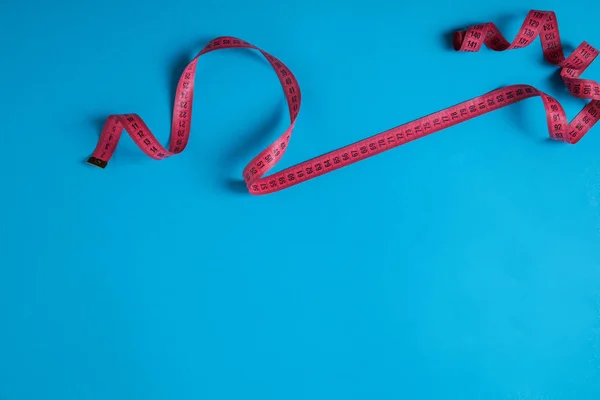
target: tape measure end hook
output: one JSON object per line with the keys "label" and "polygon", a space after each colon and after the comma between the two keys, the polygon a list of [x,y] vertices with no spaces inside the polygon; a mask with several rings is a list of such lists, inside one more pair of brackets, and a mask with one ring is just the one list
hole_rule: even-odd
{"label": "tape measure end hook", "polygon": [[101,160],[95,157],[90,157],[87,161],[88,164],[93,165],[102,169],[104,169],[107,165],[107,161]]}

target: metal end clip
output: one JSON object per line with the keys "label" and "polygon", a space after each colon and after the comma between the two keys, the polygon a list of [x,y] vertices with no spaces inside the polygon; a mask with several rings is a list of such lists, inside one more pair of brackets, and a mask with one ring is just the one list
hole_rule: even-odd
{"label": "metal end clip", "polygon": [[90,157],[87,161],[87,163],[103,169],[107,166],[107,161],[102,160],[95,157]]}

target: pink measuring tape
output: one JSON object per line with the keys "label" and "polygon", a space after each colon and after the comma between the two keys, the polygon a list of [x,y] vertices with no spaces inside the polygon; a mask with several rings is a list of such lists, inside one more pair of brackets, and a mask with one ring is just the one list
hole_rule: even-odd
{"label": "pink measuring tape", "polygon": [[272,193],[306,181],[422,137],[503,107],[534,96],[541,96],[545,109],[549,135],[553,139],[573,144],[579,141],[600,118],[600,85],[593,81],[578,78],[598,55],[598,51],[586,42],[579,45],[569,57],[565,59],[554,12],[533,10],[529,12],[514,41],[510,43],[505,39],[493,23],[478,24],[454,34],[454,47],[456,51],[477,52],[483,44],[496,52],[529,46],[539,34],[545,59],[552,64],[559,66],[562,79],[571,95],[591,100],[569,124],[562,106],[554,98],[528,85],[514,85],[495,90],[464,102],[317,157],[268,176],[264,176],[282,157],[288,147],[301,104],[301,92],[297,81],[292,72],[277,58],[247,42],[233,37],[218,37],[207,44],[185,69],[178,83],[172,121],[170,144],[168,150],[161,145],[140,117],[135,114],[124,114],[112,115],[107,118],[98,143],[88,163],[105,169],[116,148],[124,128],[141,150],[150,157],[157,160],[168,158],[183,151],[188,143],[191,123],[195,71],[199,56],[212,51],[233,48],[247,48],[257,50],[263,54],[277,73],[287,100],[291,124],[285,132],[251,161],[243,170],[243,177],[249,192],[255,195]]}

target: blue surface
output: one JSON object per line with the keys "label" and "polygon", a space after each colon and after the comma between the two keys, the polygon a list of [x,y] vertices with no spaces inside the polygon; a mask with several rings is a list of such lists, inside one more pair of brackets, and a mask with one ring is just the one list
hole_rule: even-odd
{"label": "blue surface", "polygon": [[[585,1],[415,2],[409,6],[387,0],[323,3],[316,1],[151,1],[54,2],[5,0],[0,8],[0,88],[2,155],[0,306],[0,400],[49,399],[329,399],[597,400],[600,396],[600,127],[596,127],[576,146],[548,142],[542,102],[536,97],[271,196],[253,197],[231,190],[245,163],[287,127],[282,96],[275,76],[265,62],[245,51],[214,52],[199,61],[191,143],[183,154],[159,163],[146,158],[126,136],[105,171],[83,164],[95,146],[103,119],[110,113],[138,112],[164,144],[168,142],[174,81],[187,61],[213,36],[234,35],[260,46],[285,62],[298,77],[304,96],[299,122],[280,169],[507,84],[529,83],[558,97],[571,118],[583,107],[551,79],[557,70],[542,60],[539,41],[525,49],[504,53],[459,54],[449,49],[449,31],[479,22],[494,21],[512,39],[529,8],[556,10],[563,41],[572,48],[584,40],[600,48],[596,23],[600,10]],[[583,76],[600,80],[599,60]]]}

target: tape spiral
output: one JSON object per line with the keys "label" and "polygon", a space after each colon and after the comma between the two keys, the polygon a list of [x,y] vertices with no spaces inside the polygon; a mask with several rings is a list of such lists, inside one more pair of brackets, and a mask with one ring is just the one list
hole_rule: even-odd
{"label": "tape spiral", "polygon": [[87,163],[103,168],[106,167],[117,146],[124,129],[145,154],[158,161],[183,152],[188,142],[190,134],[196,65],[201,55],[217,50],[235,48],[245,48],[257,50],[264,56],[275,70],[286,96],[290,118],[290,125],[284,133],[247,164],[243,171],[243,177],[250,194],[257,195],[272,193],[298,184],[438,131],[528,98],[540,95],[545,109],[549,135],[552,139],[574,144],[578,142],[600,118],[600,84],[579,77],[598,55],[598,50],[584,41],[565,59],[554,12],[532,10],[528,14],[515,39],[510,43],[505,39],[493,23],[478,24],[454,33],[453,42],[456,51],[478,52],[484,43],[490,49],[496,51],[510,50],[529,46],[539,35],[545,59],[553,65],[560,67],[560,75],[569,93],[575,97],[589,99],[589,103],[569,123],[563,108],[557,100],[529,85],[513,85],[501,88],[330,152],[275,173],[269,176],[264,176],[283,156],[287,149],[300,108],[301,100],[301,91],[295,76],[282,62],[270,54],[249,43],[235,37],[218,37],[209,42],[186,67],[178,82],[173,113],[170,142],[168,150],[161,145],[141,118],[136,114],[122,114],[110,115],[106,120],[97,145]]}

